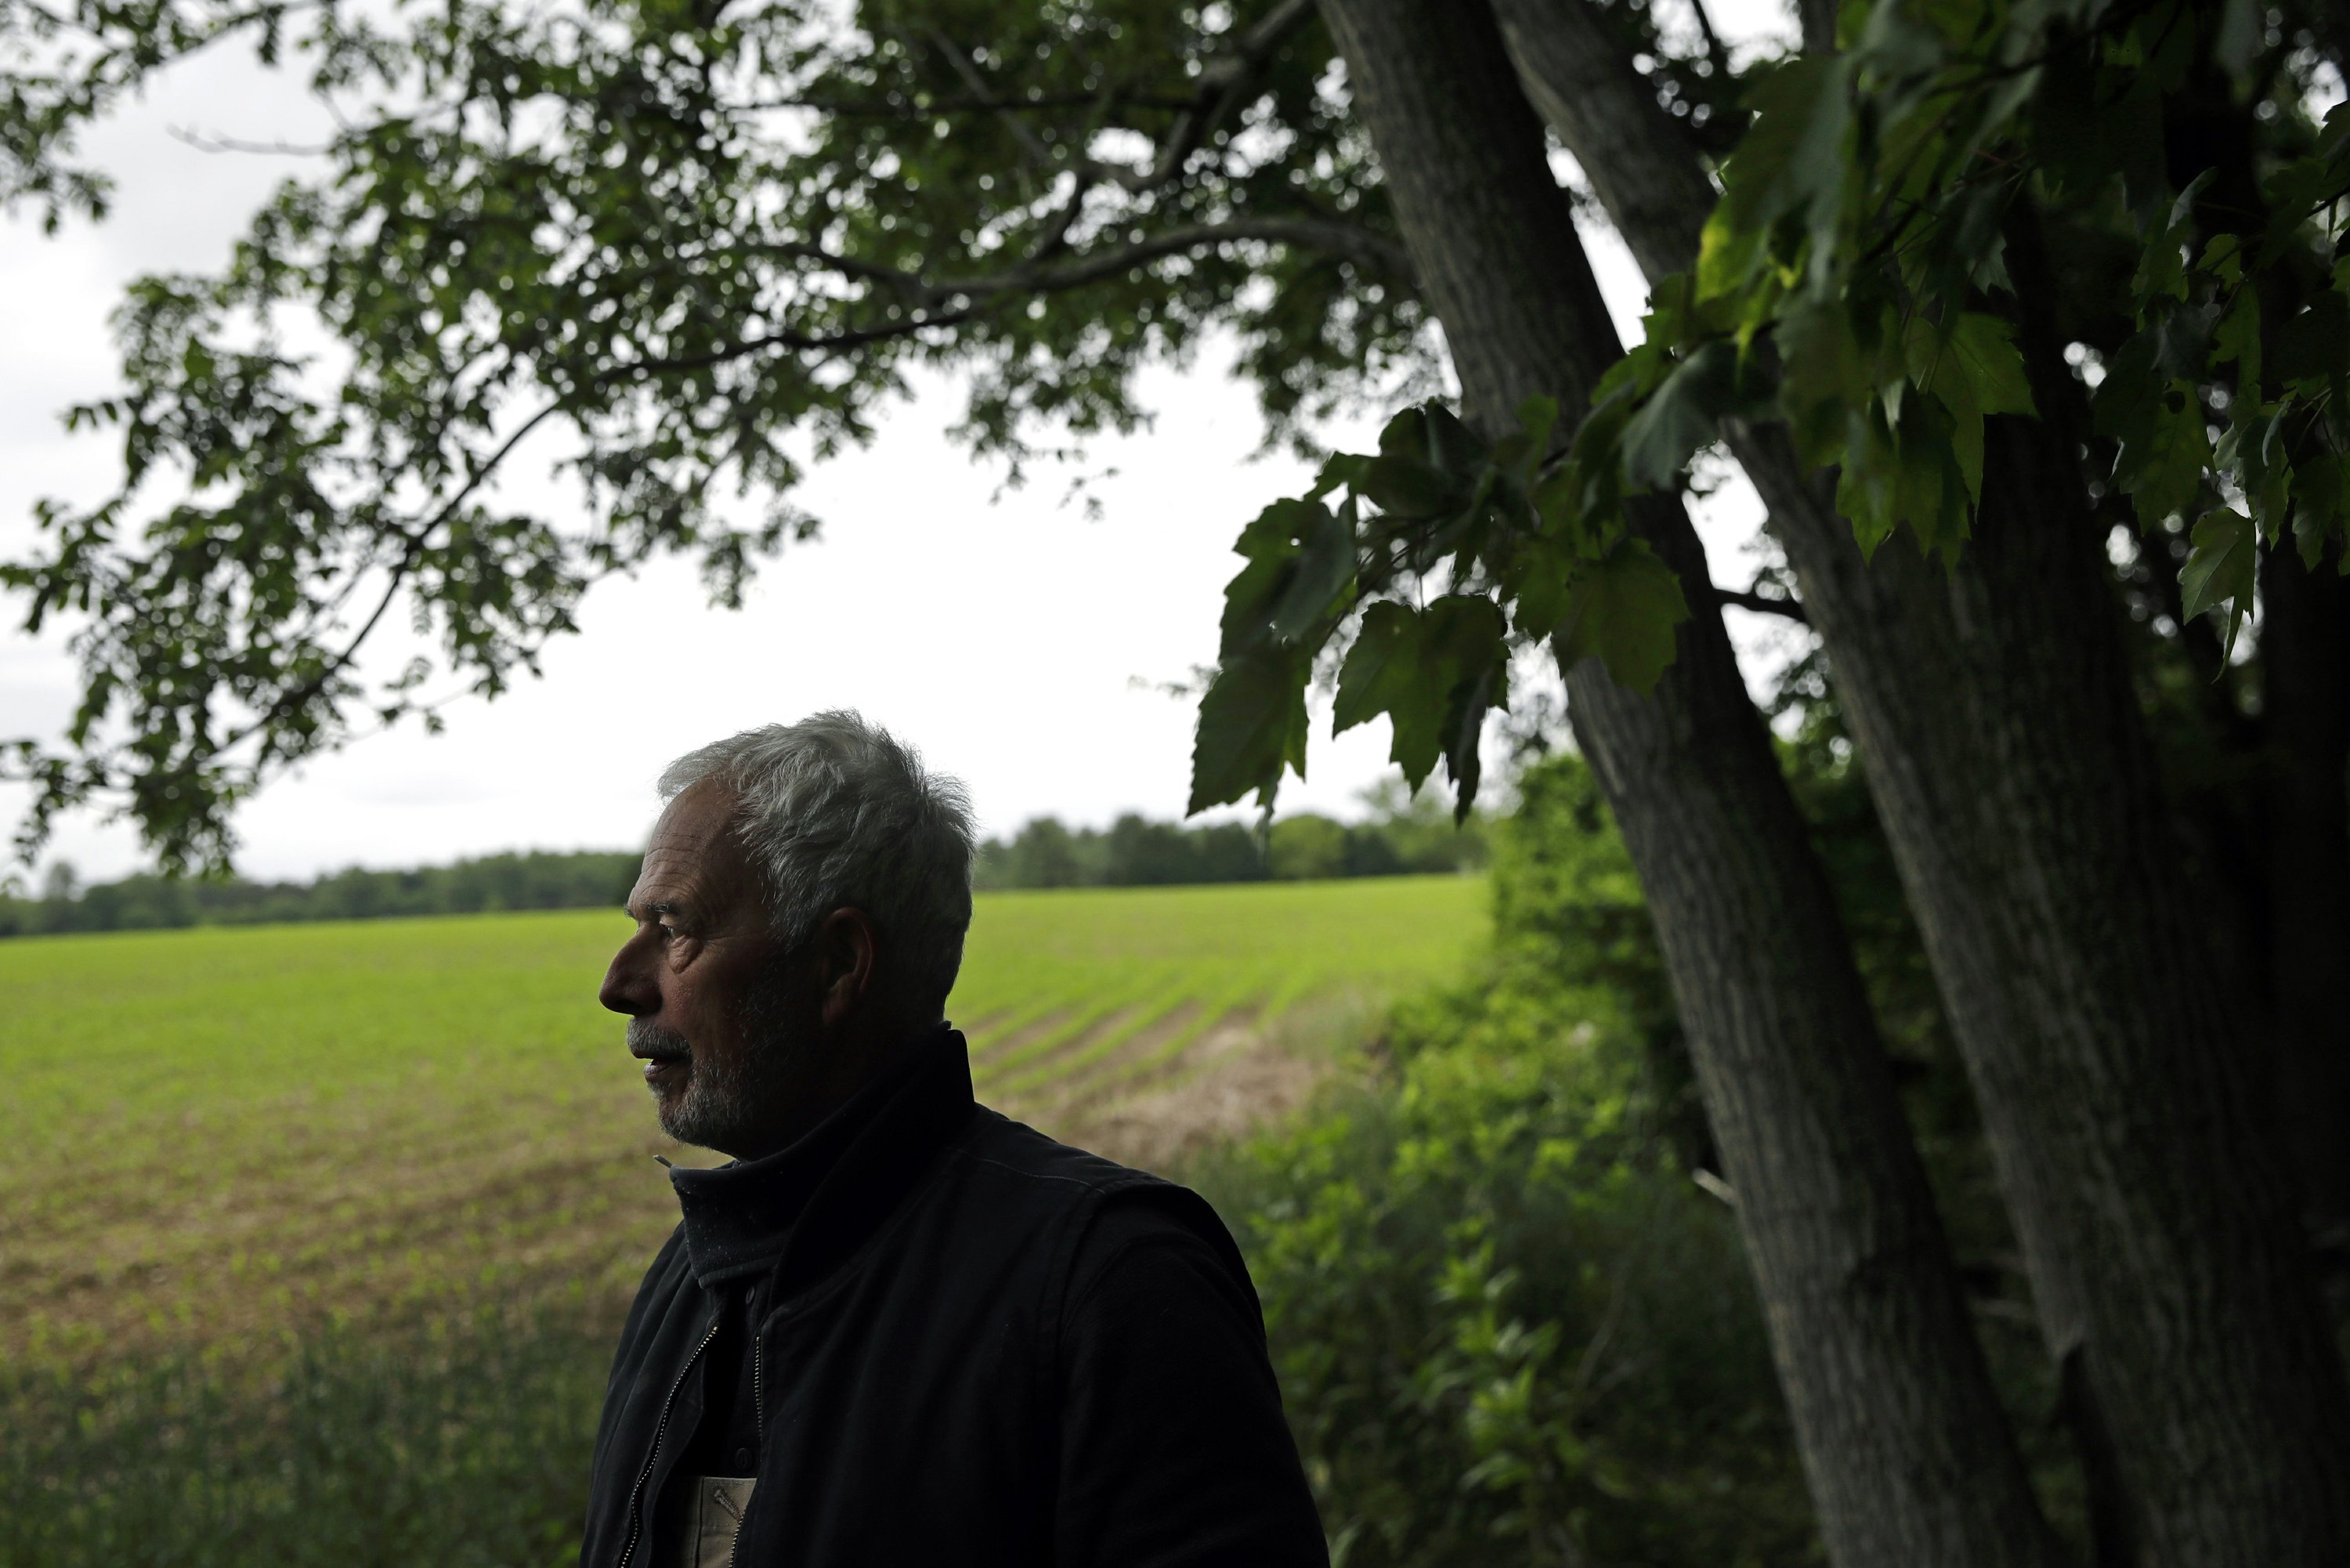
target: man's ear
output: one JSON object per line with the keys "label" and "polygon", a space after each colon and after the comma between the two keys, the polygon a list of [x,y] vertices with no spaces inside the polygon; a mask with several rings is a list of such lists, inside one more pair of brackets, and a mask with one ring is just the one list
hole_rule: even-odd
{"label": "man's ear", "polygon": [[828,1026],[837,1024],[860,1008],[870,992],[878,963],[878,941],[872,924],[860,909],[845,906],[831,912],[820,927],[816,948],[818,956],[823,1022]]}

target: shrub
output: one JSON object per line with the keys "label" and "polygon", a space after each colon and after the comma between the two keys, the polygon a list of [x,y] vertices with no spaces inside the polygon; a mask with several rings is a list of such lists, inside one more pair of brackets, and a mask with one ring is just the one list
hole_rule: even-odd
{"label": "shrub", "polygon": [[1485,981],[1424,1000],[1398,1015],[1386,1071],[1344,1090],[1312,1121],[1243,1148],[1198,1174],[1249,1252],[1290,1415],[1339,1562],[1348,1568],[1495,1563],[1752,1565],[1814,1562],[1818,1551],[1751,1288],[1729,1213],[1693,1184],[1650,1127],[1638,1050],[1607,993],[1539,995]]}

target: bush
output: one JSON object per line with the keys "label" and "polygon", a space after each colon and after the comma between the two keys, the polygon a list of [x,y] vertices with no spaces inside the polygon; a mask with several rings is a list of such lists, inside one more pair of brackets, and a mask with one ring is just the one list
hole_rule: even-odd
{"label": "bush", "polygon": [[1493,830],[1494,948],[1467,981],[1409,1002],[1393,1012],[1376,1070],[1345,1086],[1311,1120],[1232,1153],[1199,1174],[1250,1254],[1288,1408],[1339,1560],[1352,1568],[1427,1568],[1510,1560],[1718,1567],[1817,1562],[1821,1552],[1732,1215],[1691,1179],[1713,1157],[1648,912],[1629,861],[1585,763],[1558,755],[1520,775],[1518,810]]}
{"label": "bush", "polygon": [[1199,1178],[1237,1231],[1255,1272],[1285,1399],[1339,1562],[1353,1568],[1523,1561],[1724,1566],[1814,1562],[1818,1553],[1762,1328],[1729,1212],[1694,1186],[1648,1126],[1636,1051],[1604,995],[1588,996],[1582,1025],[1559,997],[1503,996],[1481,986],[1427,1000],[1398,1019],[1390,1069],[1346,1091],[1313,1121],[1229,1157]]}

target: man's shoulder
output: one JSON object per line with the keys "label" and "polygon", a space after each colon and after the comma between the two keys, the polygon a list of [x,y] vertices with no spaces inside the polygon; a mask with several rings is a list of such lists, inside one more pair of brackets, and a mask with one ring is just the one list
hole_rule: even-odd
{"label": "man's shoulder", "polygon": [[966,1180],[978,1178],[1039,1218],[1072,1220],[1078,1239],[1091,1250],[1112,1244],[1121,1247],[1156,1233],[1203,1242],[1229,1267],[1246,1274],[1237,1247],[1221,1219],[1203,1198],[1180,1184],[1070,1145],[982,1106],[955,1153]]}
{"label": "man's shoulder", "polygon": [[954,1151],[958,1159],[967,1165],[998,1171],[1015,1183],[1036,1188],[1041,1194],[1082,1203],[1089,1197],[1123,1191],[1174,1188],[1174,1184],[1150,1173],[1127,1167],[1102,1156],[1058,1141],[1037,1129],[983,1105],[976,1107],[972,1122]]}

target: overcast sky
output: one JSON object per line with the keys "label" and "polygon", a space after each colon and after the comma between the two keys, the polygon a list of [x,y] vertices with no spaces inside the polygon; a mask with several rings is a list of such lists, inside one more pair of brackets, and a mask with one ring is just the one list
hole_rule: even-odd
{"label": "overcast sky", "polygon": [[[932,384],[883,421],[875,444],[817,470],[800,500],[828,524],[822,538],[770,564],[739,615],[710,609],[688,563],[667,562],[591,592],[577,635],[553,647],[544,674],[495,703],[455,701],[437,738],[411,724],[366,739],[277,782],[238,815],[242,871],[289,877],[348,865],[400,867],[508,848],[630,846],[639,841],[651,814],[650,782],[669,757],[725,732],[835,706],[858,707],[968,783],[991,833],[1044,813],[1098,825],[1127,810],[1179,815],[1186,796],[1192,707],[1150,688],[1210,661],[1237,528],[1272,498],[1303,490],[1308,470],[1286,457],[1251,461],[1261,434],[1252,395],[1211,356],[1188,372],[1158,371],[1145,384],[1157,423],[1146,436],[1095,443],[1085,469],[1117,471],[1096,484],[1099,519],[1063,501],[1070,474],[1044,467],[1028,488],[998,495],[1001,470],[974,462],[943,436],[960,406],[952,386]],[[291,80],[225,54],[179,69],[86,143],[119,181],[112,217],[45,238],[26,214],[0,224],[0,556],[22,553],[38,496],[86,503],[105,493],[117,462],[109,438],[64,435],[57,411],[117,385],[107,319],[129,279],[151,271],[215,268],[255,206],[296,160],[198,151],[173,131],[296,143],[317,136],[321,112]],[[57,734],[78,694],[62,633],[26,639],[12,598],[0,647],[0,736]],[[1357,794],[1388,773],[1384,720],[1333,741],[1322,714],[1305,780],[1285,784],[1281,807],[1353,813]],[[82,815],[61,824],[52,849],[90,878],[116,876],[145,863],[130,830]],[[1744,585],[1757,512],[1750,493],[1730,489],[1700,508],[1718,581]],[[1635,336],[1645,291],[1623,249],[1604,234],[1588,236],[1619,327]],[[1734,612],[1733,632],[1753,650],[1776,641],[1777,629]],[[24,792],[0,787],[0,812],[13,827]],[[1367,444],[1374,425],[1333,432]]]}

